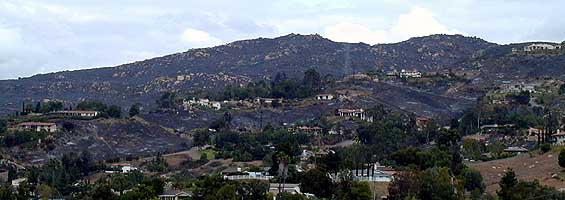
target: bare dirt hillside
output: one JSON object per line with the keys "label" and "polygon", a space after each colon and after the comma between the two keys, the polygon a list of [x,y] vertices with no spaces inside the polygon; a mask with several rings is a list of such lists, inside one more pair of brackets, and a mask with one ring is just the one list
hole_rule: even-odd
{"label": "bare dirt hillside", "polygon": [[542,155],[536,154],[529,155],[525,154],[519,155],[511,158],[477,163],[468,163],[467,165],[480,171],[484,179],[484,182],[487,188],[487,192],[493,194],[500,188],[498,184],[500,179],[508,168],[512,168],[515,172],[518,178],[518,179],[528,181],[538,180],[543,185],[554,187],[558,189],[565,188],[565,170],[559,166],[557,161],[558,153],[556,150]]}

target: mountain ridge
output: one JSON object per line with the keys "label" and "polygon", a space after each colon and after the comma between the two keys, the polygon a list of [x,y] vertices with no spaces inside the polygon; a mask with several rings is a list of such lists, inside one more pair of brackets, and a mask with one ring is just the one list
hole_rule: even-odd
{"label": "mountain ridge", "polygon": [[[0,92],[4,95],[0,100],[0,106],[6,107],[0,113],[8,113],[17,111],[22,101],[36,101],[42,99],[56,99],[75,102],[85,99],[98,99],[117,104],[127,106],[133,102],[152,102],[161,92],[184,90],[219,90],[227,85],[235,85],[244,84],[254,80],[269,79],[278,73],[285,73],[290,77],[299,77],[307,69],[314,68],[324,75],[340,77],[367,71],[414,70],[426,72],[445,72],[454,70],[466,72],[477,71],[487,76],[499,71],[500,62],[507,62],[513,64],[502,69],[507,70],[515,65],[519,67],[519,75],[523,76],[534,73],[539,76],[546,75],[542,72],[528,70],[523,63],[535,63],[535,66],[558,65],[565,57],[536,57],[526,56],[518,58],[514,55],[509,55],[509,46],[496,44],[476,37],[440,34],[413,38],[397,43],[372,45],[361,43],[334,42],[317,34],[304,35],[298,34],[289,34],[278,37],[241,40],[213,47],[192,49],[186,51],[115,66],[40,74],[16,80],[0,80]],[[481,54],[490,49],[495,53],[490,57]],[[550,75],[565,69],[547,69]]]}

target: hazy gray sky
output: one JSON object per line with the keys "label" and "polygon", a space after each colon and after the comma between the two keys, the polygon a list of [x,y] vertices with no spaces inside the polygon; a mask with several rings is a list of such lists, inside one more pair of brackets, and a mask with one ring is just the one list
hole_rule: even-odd
{"label": "hazy gray sky", "polygon": [[261,37],[274,37],[291,33],[311,34],[315,32],[335,41],[378,43],[398,42],[414,36],[422,36],[437,33],[458,33],[470,36],[477,36],[492,42],[505,43],[528,41],[565,41],[565,1],[553,0],[433,0],[426,1],[406,0],[365,0],[353,1],[331,0],[247,0],[237,1],[231,0],[213,1],[169,0],[165,1],[131,0],[92,1],[88,0],[0,0],[0,79],[14,78],[47,72],[115,65],[187,50],[191,48],[213,46],[237,40]]}

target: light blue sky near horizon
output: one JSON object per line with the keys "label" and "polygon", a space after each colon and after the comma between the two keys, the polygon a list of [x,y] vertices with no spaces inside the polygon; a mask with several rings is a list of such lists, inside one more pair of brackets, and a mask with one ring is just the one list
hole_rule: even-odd
{"label": "light blue sky near horizon", "polygon": [[361,0],[355,1],[333,0],[275,0],[271,1],[249,0],[235,1],[231,0],[207,1],[179,0],[160,1],[152,0],[127,0],[105,1],[81,0],[0,0],[0,80],[29,76],[39,73],[117,65],[183,51],[193,48],[214,46],[238,40],[262,37],[275,37],[291,33],[310,34],[317,33],[334,41],[347,42],[362,42],[370,44],[400,42],[411,37],[442,33],[475,36],[501,44],[531,41],[544,41],[559,42],[565,40],[565,1],[553,0],[431,0],[427,1],[405,0]]}

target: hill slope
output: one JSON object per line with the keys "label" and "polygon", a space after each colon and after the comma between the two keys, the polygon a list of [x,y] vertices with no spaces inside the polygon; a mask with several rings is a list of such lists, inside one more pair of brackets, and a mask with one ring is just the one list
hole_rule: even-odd
{"label": "hill slope", "polygon": [[[13,113],[21,107],[21,102],[25,100],[34,101],[46,98],[73,101],[84,99],[98,99],[124,106],[137,102],[151,103],[161,92],[180,90],[218,90],[227,85],[245,83],[256,79],[269,78],[280,72],[284,72],[291,76],[297,76],[309,68],[315,68],[323,74],[329,74],[339,77],[355,73],[373,70],[412,69],[424,71],[475,70],[479,64],[486,71],[499,71],[500,62],[507,62],[513,66],[522,67],[524,62],[535,62],[537,67],[562,63],[563,57],[533,58],[514,59],[506,54],[483,58],[485,50],[503,47],[477,38],[458,35],[437,35],[415,38],[399,43],[374,45],[333,42],[318,35],[305,35],[291,34],[285,36],[269,39],[263,38],[233,42],[225,45],[210,48],[192,49],[184,52],[113,67],[43,74],[17,80],[8,80],[0,81],[0,97],[1,114]],[[556,74],[554,70],[547,70],[552,74]],[[557,70],[565,71],[560,65]]]}

